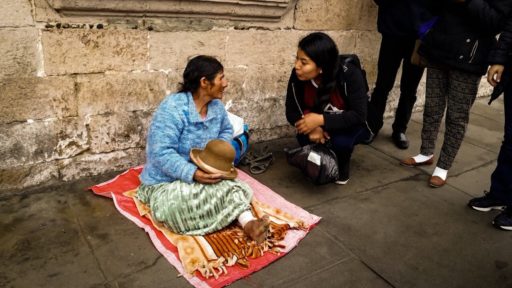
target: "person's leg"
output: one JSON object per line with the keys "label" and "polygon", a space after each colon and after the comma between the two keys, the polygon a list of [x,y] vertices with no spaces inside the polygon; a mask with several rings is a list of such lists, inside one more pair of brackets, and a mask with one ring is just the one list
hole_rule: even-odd
{"label": "person's leg", "polygon": [[420,150],[420,154],[426,156],[433,155],[440,125],[443,117],[446,104],[446,96],[448,84],[448,75],[447,71],[435,68],[428,68],[427,70],[426,89],[425,102],[423,114],[423,125],[421,135],[422,142]]}
{"label": "person's leg", "polygon": [[400,66],[402,60],[402,56],[400,52],[401,46],[394,37],[384,36],[383,34],[379,52],[377,78],[375,86],[371,96],[369,112],[371,111],[367,117],[367,121],[373,133],[377,134],[383,125],[383,117],[389,93],[393,87],[396,77],[397,72]]}
{"label": "person's leg", "polygon": [[350,164],[351,156],[353,151],[353,147],[352,149],[338,150],[336,154],[338,159],[339,174],[338,181],[340,181],[339,184],[346,184],[350,178]]}
{"label": "person's leg", "polygon": [[505,91],[504,100],[505,123],[504,128],[504,139],[501,145],[497,161],[497,166],[491,176],[491,182],[490,193],[494,194],[498,198],[507,204],[507,206],[512,206],[512,85],[509,85],[508,89]]}
{"label": "person's leg", "polygon": [[[469,207],[479,211],[486,212],[496,209],[500,210],[507,207],[510,211],[512,207],[512,177],[509,176],[512,175],[512,85],[509,85],[505,91],[504,100],[505,123],[504,128],[504,137],[498,156],[497,165],[494,171],[491,175],[491,183],[490,190],[482,196],[473,198],[468,203]],[[506,72],[501,79],[505,79],[512,76]],[[499,220],[494,222],[499,224]]]}
{"label": "person's leg", "polygon": [[350,177],[350,162],[352,153],[355,145],[361,143],[364,139],[364,128],[354,130],[350,131],[345,131],[337,133],[333,133],[330,140],[332,148],[336,155],[338,160],[339,176],[339,184],[345,184]]}
{"label": "person's leg", "polygon": [[[505,119],[505,131],[498,158],[498,163],[494,171],[491,176],[491,188],[489,193],[502,204],[506,206],[506,209],[493,220],[492,224],[498,228],[511,231],[512,229],[512,164],[512,85],[509,84],[505,91],[504,101]],[[508,77],[510,80],[510,75],[505,75],[501,78]]]}
{"label": "person's leg", "polygon": [[137,194],[137,198],[146,204],[151,207],[151,216],[157,221],[164,223],[168,229],[178,234],[197,235],[203,235],[217,231],[229,225],[235,220],[245,211],[250,211],[251,207],[250,204],[253,194],[253,192],[247,184],[235,181],[223,181],[213,184],[202,184],[197,182],[189,183],[178,180],[170,183],[163,183],[152,185],[141,185],[138,190]]}
{"label": "person's leg", "polygon": [[312,143],[309,139],[308,135],[300,134],[296,134],[296,138],[300,146],[305,146]]}
{"label": "person's leg", "polygon": [[404,48],[402,67],[402,72],[400,84],[400,96],[397,109],[396,108],[395,118],[392,127],[393,129],[393,133],[405,133],[407,129],[407,125],[410,119],[413,108],[417,98],[416,95],[418,86],[421,80],[425,68],[411,64],[410,60],[415,44],[415,39],[406,39],[402,44]]}
{"label": "person's leg", "polygon": [[446,170],[450,169],[464,138],[467,125],[469,121],[470,110],[476,98],[479,84],[481,79],[480,75],[473,74],[452,69],[449,73],[449,84],[445,125],[444,141],[436,167]]}
{"label": "person's leg", "polygon": [[512,230],[512,148],[512,85],[508,86],[505,92],[504,100],[505,120],[504,139],[499,153],[497,166],[491,177],[491,190],[507,207],[505,211],[500,214],[494,219],[493,224],[496,227],[506,230]]}

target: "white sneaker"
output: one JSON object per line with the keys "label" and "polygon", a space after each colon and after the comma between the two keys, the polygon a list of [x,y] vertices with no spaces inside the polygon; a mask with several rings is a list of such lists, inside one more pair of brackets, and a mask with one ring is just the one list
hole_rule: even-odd
{"label": "white sneaker", "polygon": [[349,179],[345,179],[347,180],[338,180],[334,182],[335,184],[340,185],[344,185],[348,183]]}

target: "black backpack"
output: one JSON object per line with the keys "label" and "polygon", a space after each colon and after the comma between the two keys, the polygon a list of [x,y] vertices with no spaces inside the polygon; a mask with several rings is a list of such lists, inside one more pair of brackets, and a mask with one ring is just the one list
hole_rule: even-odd
{"label": "black backpack", "polygon": [[359,58],[356,54],[342,54],[340,55],[339,56],[339,60],[342,65],[343,69],[343,72],[346,72],[348,68],[347,69],[347,64],[350,63],[352,64],[361,71],[363,77],[363,81],[366,94],[370,93],[369,92],[369,87],[367,79],[366,71],[362,68],[361,62]]}
{"label": "black backpack", "polygon": [[[364,144],[368,144],[372,142],[375,135],[372,128],[375,126],[374,123],[375,121],[373,115],[376,114],[372,104],[370,102],[371,94],[370,96],[366,72],[363,68],[360,61],[359,57],[355,54],[339,54],[339,60],[342,65],[344,74],[347,70],[347,64],[350,63],[354,65],[358,69],[361,71],[363,78],[363,83],[365,91],[368,97],[367,108],[367,116],[366,127],[368,131],[369,138],[363,141]],[[343,80],[343,85],[345,89],[346,94],[346,84]]]}

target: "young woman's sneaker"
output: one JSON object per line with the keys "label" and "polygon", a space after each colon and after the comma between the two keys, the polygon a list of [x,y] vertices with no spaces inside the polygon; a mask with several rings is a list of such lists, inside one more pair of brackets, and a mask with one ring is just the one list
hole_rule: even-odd
{"label": "young woman's sneaker", "polygon": [[495,217],[494,221],[491,223],[497,228],[499,228],[505,230],[512,231],[512,208],[507,208],[507,209]]}
{"label": "young woman's sneaker", "polygon": [[347,184],[349,180],[350,170],[350,162],[348,161],[344,163],[338,163],[339,169],[339,176],[337,181],[335,181],[335,184],[342,185],[343,185]]}
{"label": "young woman's sneaker", "polygon": [[335,184],[340,185],[344,185],[348,183],[349,179],[348,178],[345,180],[339,180],[335,181]]}
{"label": "young woman's sneaker", "polygon": [[490,193],[486,191],[484,191],[485,195],[484,196],[471,199],[468,203],[468,206],[478,211],[487,212],[493,209],[502,210],[507,206],[501,201],[492,197]]}

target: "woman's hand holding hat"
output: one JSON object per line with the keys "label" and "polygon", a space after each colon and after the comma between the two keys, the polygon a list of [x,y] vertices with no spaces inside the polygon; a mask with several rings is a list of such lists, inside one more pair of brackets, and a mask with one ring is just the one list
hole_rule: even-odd
{"label": "woman's hand holding hat", "polygon": [[213,184],[217,183],[222,180],[221,176],[223,175],[218,174],[212,174],[205,172],[198,168],[194,174],[193,179],[198,182],[204,184]]}
{"label": "woman's hand holding hat", "polygon": [[[234,168],[233,163],[236,153],[233,147],[229,142],[219,139],[213,139],[207,143],[204,149],[194,148],[190,149],[190,158],[195,165],[206,175],[201,175],[196,171],[199,175],[198,178],[204,181],[202,182],[196,179],[196,181],[203,183],[215,183],[218,182],[215,178],[224,179],[235,179],[237,175],[237,170]],[[210,179],[215,179],[214,182]]]}

